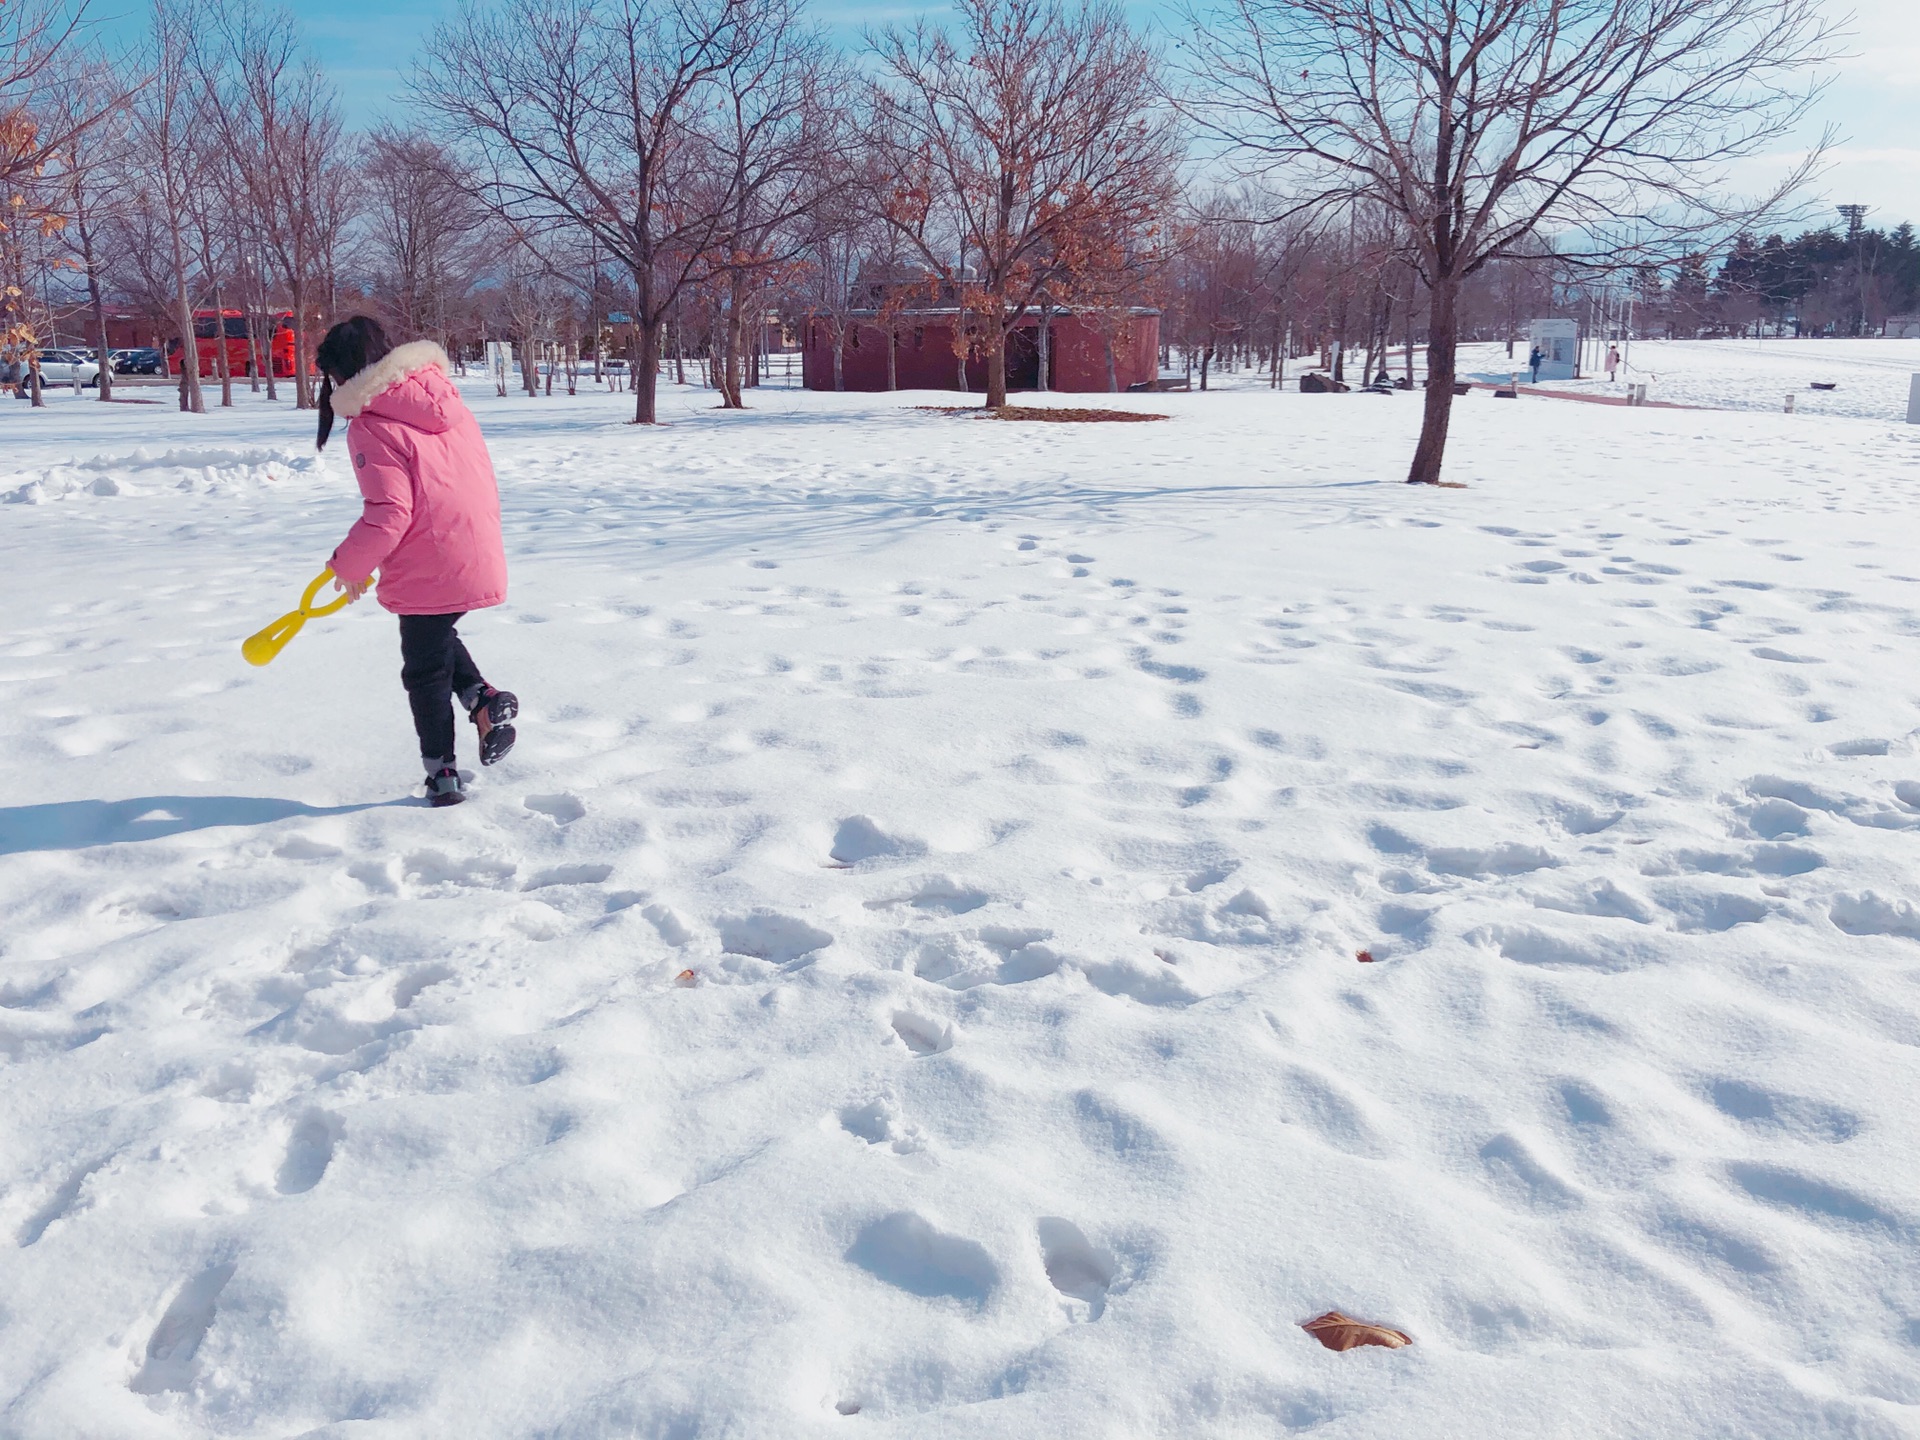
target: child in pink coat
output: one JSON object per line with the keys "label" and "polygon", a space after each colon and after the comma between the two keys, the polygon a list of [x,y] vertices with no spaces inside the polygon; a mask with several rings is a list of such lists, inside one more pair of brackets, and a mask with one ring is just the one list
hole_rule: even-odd
{"label": "child in pink coat", "polygon": [[378,570],[377,601],[399,617],[404,683],[420,740],[429,796],[435,806],[458,804],[464,797],[456,760],[452,700],[456,695],[478,731],[480,763],[491,766],[515,743],[516,696],[490,686],[481,676],[455,628],[466,612],[503,603],[507,582],[496,481],[478,424],[448,377],[446,356],[437,345],[423,341],[393,347],[377,320],[355,315],[331,328],[315,353],[321,373],[318,444],[324,450],[336,413],[347,418],[350,453],[364,502],[363,513],[329,561],[337,587],[358,600]]}

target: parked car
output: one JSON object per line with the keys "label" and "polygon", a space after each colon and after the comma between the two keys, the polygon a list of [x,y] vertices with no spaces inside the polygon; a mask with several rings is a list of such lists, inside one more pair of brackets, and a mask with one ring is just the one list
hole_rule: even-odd
{"label": "parked car", "polygon": [[166,361],[163,352],[156,348],[132,348],[109,352],[115,374],[140,375],[161,375],[166,373]]}
{"label": "parked car", "polygon": [[47,349],[41,351],[39,364],[43,386],[58,385],[72,385],[76,380],[84,387],[97,386],[101,369],[93,355],[85,351],[68,349]]}

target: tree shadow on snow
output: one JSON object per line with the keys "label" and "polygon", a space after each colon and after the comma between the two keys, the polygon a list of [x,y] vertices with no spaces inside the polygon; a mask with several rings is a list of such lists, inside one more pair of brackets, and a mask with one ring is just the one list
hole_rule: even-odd
{"label": "tree shadow on snow", "polygon": [[85,800],[0,808],[0,855],[37,851],[76,849],[108,844],[155,839],[208,828],[261,825],[296,817],[327,817],[409,802],[401,799],[321,808],[285,799],[232,796],[150,796],[117,801]]}

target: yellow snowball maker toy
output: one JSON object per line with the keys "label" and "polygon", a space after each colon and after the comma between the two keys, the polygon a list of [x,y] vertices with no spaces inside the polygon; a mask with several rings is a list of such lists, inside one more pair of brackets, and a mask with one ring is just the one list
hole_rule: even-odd
{"label": "yellow snowball maker toy", "polygon": [[307,587],[297,609],[284,615],[243,642],[242,649],[244,658],[253,666],[264,666],[273,660],[309,619],[334,613],[349,603],[352,597],[344,593],[328,604],[316,607],[315,601],[323,586],[335,577],[331,568],[323,570]]}

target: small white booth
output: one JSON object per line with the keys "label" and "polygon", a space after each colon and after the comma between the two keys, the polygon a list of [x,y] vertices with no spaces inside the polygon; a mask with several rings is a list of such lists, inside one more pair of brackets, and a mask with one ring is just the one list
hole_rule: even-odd
{"label": "small white booth", "polygon": [[1543,356],[1538,375],[1540,381],[1578,379],[1579,322],[1569,319],[1536,319],[1529,323],[1529,356],[1536,348]]}

